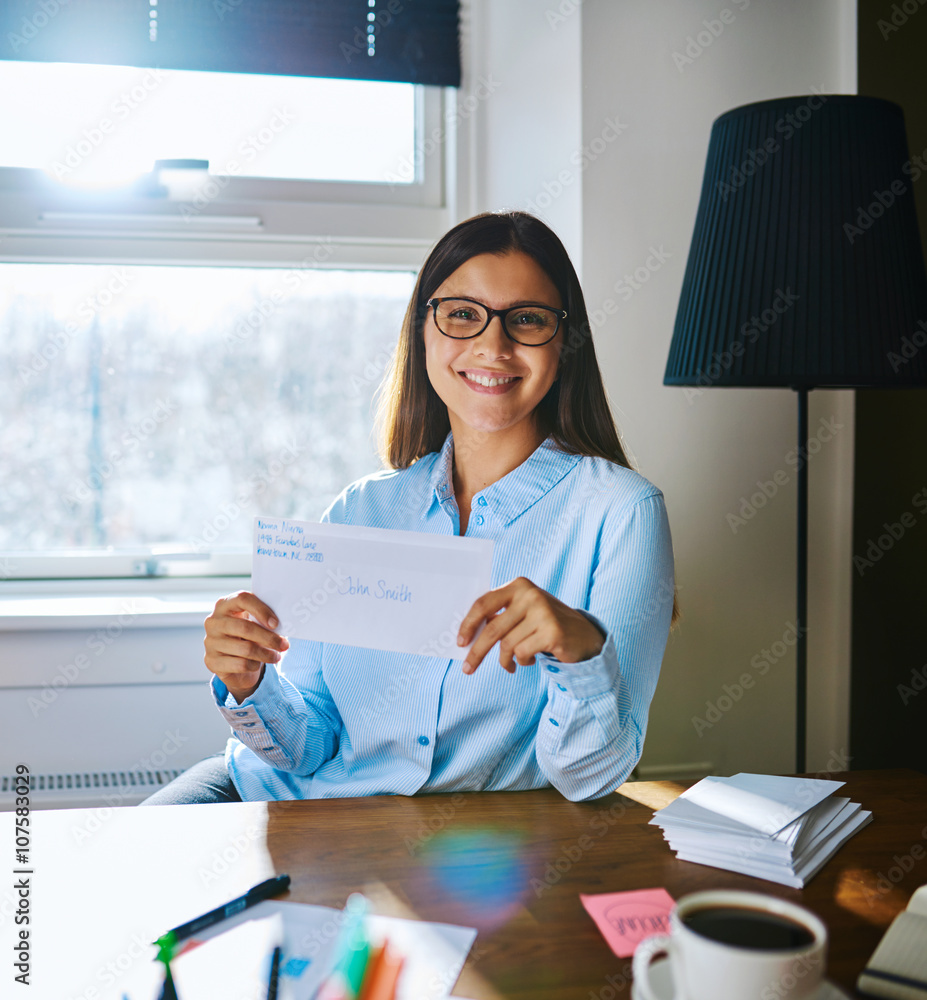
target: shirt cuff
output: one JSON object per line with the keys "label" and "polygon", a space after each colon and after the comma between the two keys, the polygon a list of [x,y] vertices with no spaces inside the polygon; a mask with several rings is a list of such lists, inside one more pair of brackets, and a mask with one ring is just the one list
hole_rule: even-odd
{"label": "shirt cuff", "polygon": [[253,748],[265,751],[273,749],[273,737],[266,727],[264,720],[278,714],[280,705],[279,676],[273,665],[267,665],[262,679],[257,689],[239,704],[221,680],[214,675],[211,682],[212,691],[218,708],[238,738]]}
{"label": "shirt cuff", "polygon": [[536,665],[546,672],[553,691],[565,693],[576,699],[589,699],[615,690],[618,679],[618,662],[613,637],[598,619],[587,612],[583,612],[607,637],[598,655],[575,663],[565,663],[542,653],[536,654]]}

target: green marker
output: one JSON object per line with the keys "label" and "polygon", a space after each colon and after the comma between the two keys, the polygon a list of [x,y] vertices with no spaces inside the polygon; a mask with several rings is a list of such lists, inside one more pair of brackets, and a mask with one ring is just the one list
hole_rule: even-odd
{"label": "green marker", "polygon": [[359,993],[370,956],[371,946],[366,931],[366,918],[369,907],[367,900],[360,894],[354,893],[347,900],[344,913],[346,917],[339,945],[335,971],[342,975],[350,996],[356,997]]}
{"label": "green marker", "polygon": [[176,938],[173,932],[169,932],[158,939],[158,953],[156,960],[164,963],[165,973],[165,978],[161,993],[159,995],[158,1000],[179,1000],[173,982],[170,964],[176,942]]}

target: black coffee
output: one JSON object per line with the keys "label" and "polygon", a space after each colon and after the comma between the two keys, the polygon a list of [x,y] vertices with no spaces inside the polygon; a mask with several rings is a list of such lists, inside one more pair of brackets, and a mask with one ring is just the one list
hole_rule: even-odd
{"label": "black coffee", "polygon": [[682,918],[682,923],[694,932],[718,942],[748,949],[768,951],[785,951],[801,949],[811,944],[814,940],[812,933],[804,926],[788,918],[747,907],[713,906],[691,911]]}

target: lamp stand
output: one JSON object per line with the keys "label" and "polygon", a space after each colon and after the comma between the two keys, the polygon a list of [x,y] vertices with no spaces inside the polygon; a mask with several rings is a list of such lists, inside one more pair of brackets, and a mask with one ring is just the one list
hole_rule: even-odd
{"label": "lamp stand", "polygon": [[796,773],[804,773],[806,764],[807,669],[807,547],[808,525],[808,387],[794,387],[798,394],[798,439],[799,449],[797,509],[797,532],[796,631]]}

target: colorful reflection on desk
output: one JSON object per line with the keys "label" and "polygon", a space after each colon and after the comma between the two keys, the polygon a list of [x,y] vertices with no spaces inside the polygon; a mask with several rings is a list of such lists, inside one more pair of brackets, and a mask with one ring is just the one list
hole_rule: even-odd
{"label": "colorful reflection on desk", "polygon": [[436,891],[450,901],[455,913],[452,922],[461,922],[485,931],[500,926],[513,918],[521,909],[530,887],[530,873],[528,865],[522,856],[522,837],[508,830],[488,827],[459,831],[444,831],[436,835],[421,852],[421,863],[427,870]]}

